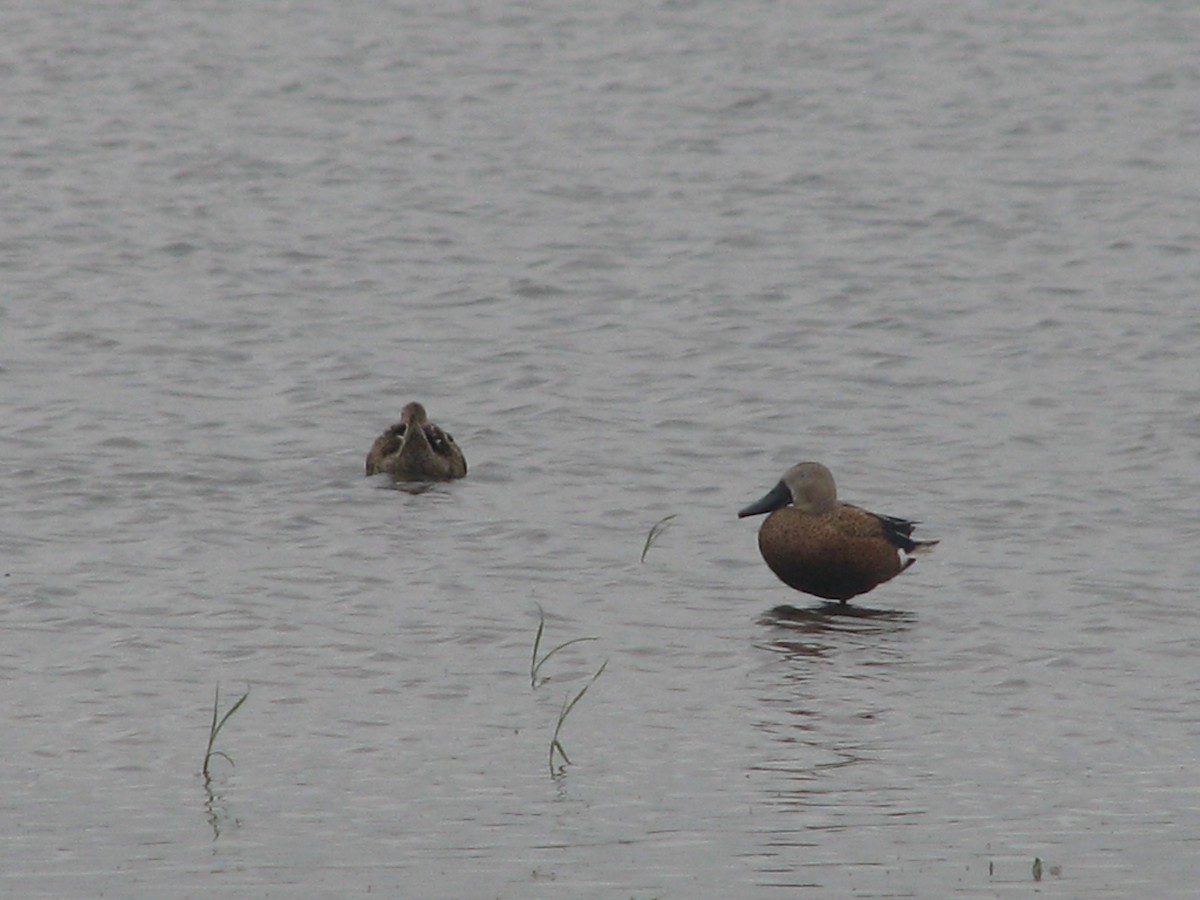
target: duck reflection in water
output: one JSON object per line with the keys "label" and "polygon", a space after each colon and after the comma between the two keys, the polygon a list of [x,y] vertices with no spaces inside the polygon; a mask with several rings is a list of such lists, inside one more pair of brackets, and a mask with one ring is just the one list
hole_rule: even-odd
{"label": "duck reflection in water", "polygon": [[[918,541],[911,538],[916,522],[878,514],[838,500],[834,477],[824,465],[814,462],[803,462],[789,469],[771,492],[739,512],[739,517],[770,513],[758,532],[758,545],[764,561],[780,580],[796,590],[833,601],[801,615],[827,617],[834,615],[868,618],[890,615],[886,611],[847,606],[847,600],[867,592],[913,565],[918,555],[929,551],[938,541]],[[778,607],[773,613],[794,607]]]}
{"label": "duck reflection in water", "polygon": [[397,481],[423,482],[445,481],[464,477],[468,471],[464,455],[451,435],[429,421],[425,408],[419,402],[410,402],[402,410],[400,420],[389,428],[375,440],[366,458],[365,474],[369,476],[384,472]]}
{"label": "duck reflection in water", "polygon": [[[876,609],[839,603],[823,603],[811,608],[801,608],[791,605],[779,605],[763,613],[759,620],[761,624],[783,629],[790,635],[816,636],[837,634],[874,635],[900,632],[907,629],[916,618],[913,613],[899,610]],[[827,644],[794,644],[793,638],[777,641],[778,648],[807,655],[822,656]]]}

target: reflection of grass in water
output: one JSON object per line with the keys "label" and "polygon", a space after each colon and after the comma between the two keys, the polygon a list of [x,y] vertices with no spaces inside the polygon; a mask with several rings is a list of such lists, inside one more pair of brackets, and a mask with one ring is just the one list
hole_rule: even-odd
{"label": "reflection of grass in water", "polygon": [[676,518],[678,514],[671,514],[661,519],[652,526],[646,538],[644,546],[641,554],[640,561],[644,562],[649,549],[653,543],[666,529],[672,520]]}
{"label": "reflection of grass in water", "polygon": [[569,640],[555,647],[549,651],[539,660],[538,653],[544,630],[544,613],[539,604],[539,625],[536,633],[532,652],[530,673],[531,679],[531,687],[536,688],[539,684],[537,674],[543,664],[555,654],[565,648],[581,642],[599,640],[595,637],[581,637]]}
{"label": "reflection of grass in water", "polygon": [[[1031,876],[1035,882],[1040,882],[1046,873],[1055,878],[1062,877],[1062,865],[1048,865],[1039,857],[1035,856],[1030,869]],[[994,861],[988,860],[988,878],[997,878],[997,867]],[[1006,879],[1002,874],[1001,878],[1010,882],[1014,880],[1010,877]]]}
{"label": "reflection of grass in water", "polygon": [[213,710],[207,747],[203,763],[202,772],[207,783],[211,778],[209,770],[210,762],[213,757],[220,757],[226,760],[231,766],[235,764],[233,759],[225,752],[213,749],[216,740],[221,730],[230,717],[237,711],[248,698],[249,692],[244,693],[223,716],[218,719],[219,699],[219,683],[215,692]]}
{"label": "reflection of grass in water", "polygon": [[[552,778],[563,773],[565,766],[571,763],[559,739],[560,732],[568,715],[606,668],[608,660],[606,659],[586,685],[571,699],[569,694],[565,697],[550,744],[549,755],[549,766]],[[562,758],[564,764],[556,770],[554,762],[556,751]]]}

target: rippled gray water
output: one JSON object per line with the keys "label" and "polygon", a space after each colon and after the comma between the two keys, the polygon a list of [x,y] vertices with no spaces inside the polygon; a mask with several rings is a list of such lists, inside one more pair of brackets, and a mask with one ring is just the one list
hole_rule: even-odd
{"label": "rippled gray water", "polygon": [[[1200,14],[1192,4],[710,3],[24,3],[9,4],[0,38],[7,99],[0,117],[0,433],[3,716],[1,893],[19,897],[206,896],[636,897],[1029,895],[1038,858],[1044,893],[1070,897],[1186,896],[1200,875],[1200,615],[1197,610],[1200,456]],[[827,462],[848,500],[919,520],[939,550],[861,601],[880,614],[779,621],[763,614],[781,604],[811,605],[772,578],[737,512],[801,458]],[[415,496],[361,475],[367,446],[415,398],[465,447],[468,479]],[[226,706],[248,688],[250,698],[224,729],[208,789],[199,774],[216,683]],[[560,706],[608,662],[559,735],[572,762],[552,778],[547,754]],[[528,660],[542,607],[544,648],[589,636],[548,660],[533,691]],[[677,516],[639,562],[649,527]]]}

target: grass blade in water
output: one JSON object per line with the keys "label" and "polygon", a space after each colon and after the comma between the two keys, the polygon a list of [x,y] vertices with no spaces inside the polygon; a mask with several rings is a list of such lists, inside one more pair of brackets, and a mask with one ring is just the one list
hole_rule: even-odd
{"label": "grass blade in water", "polygon": [[676,518],[678,514],[672,514],[661,519],[652,526],[647,536],[640,558],[640,562],[644,562],[647,554],[652,544],[666,529],[672,520]]}

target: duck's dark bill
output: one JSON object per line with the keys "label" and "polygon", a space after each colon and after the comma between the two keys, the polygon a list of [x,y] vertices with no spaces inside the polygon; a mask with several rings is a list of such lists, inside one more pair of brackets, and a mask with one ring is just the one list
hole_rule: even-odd
{"label": "duck's dark bill", "polygon": [[791,503],[793,498],[787,485],[781,480],[770,492],[760,499],[738,512],[738,518],[768,513],[787,505]]}

